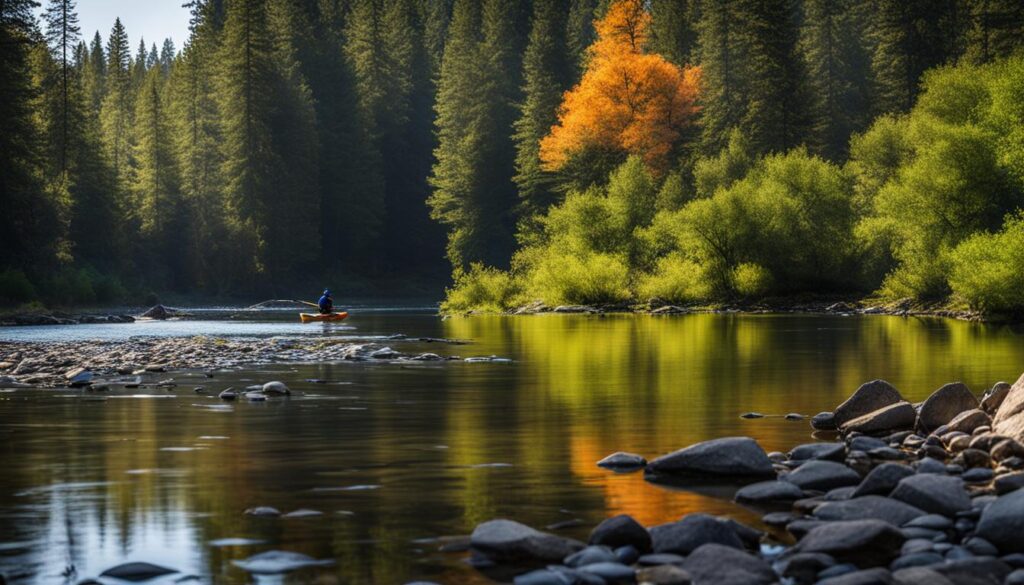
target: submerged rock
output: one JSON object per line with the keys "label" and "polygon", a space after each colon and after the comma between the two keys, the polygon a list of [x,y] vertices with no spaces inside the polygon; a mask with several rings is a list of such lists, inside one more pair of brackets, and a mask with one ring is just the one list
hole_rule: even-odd
{"label": "submerged rock", "polygon": [[838,428],[836,423],[834,413],[826,411],[814,415],[811,420],[811,427],[817,430],[835,430]]}
{"label": "submerged rock", "polygon": [[625,452],[616,452],[598,461],[597,466],[605,468],[619,470],[634,470],[644,467],[647,463],[646,459],[642,456],[637,454]]}
{"label": "submerged rock", "polygon": [[145,562],[130,562],[113,567],[106,570],[99,575],[102,577],[111,577],[123,580],[137,582],[149,580],[157,577],[180,572],[176,570]]}
{"label": "submerged rock", "polygon": [[777,480],[753,483],[743,487],[736,492],[735,499],[740,502],[745,502],[755,504],[765,504],[791,502],[803,498],[803,490],[792,482]]}
{"label": "submerged rock", "polygon": [[244,560],[233,560],[232,564],[239,567],[248,572],[259,574],[278,574],[311,567],[324,567],[333,565],[334,561],[329,559],[323,560],[318,560],[300,553],[285,551],[268,551],[250,557]]}
{"label": "submerged rock", "polygon": [[746,437],[729,437],[699,443],[660,457],[650,462],[647,467],[648,472],[657,473],[704,474],[734,476],[766,476],[775,475],[774,467],[764,451],[753,439]]}
{"label": "submerged rock", "polygon": [[279,381],[271,381],[262,385],[262,392],[266,395],[290,395],[291,393],[287,385]]}

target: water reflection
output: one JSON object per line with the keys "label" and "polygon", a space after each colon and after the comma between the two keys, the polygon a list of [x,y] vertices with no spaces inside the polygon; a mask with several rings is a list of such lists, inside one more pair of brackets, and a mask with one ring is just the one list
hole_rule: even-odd
{"label": "water reflection", "polygon": [[[1007,328],[929,319],[770,316],[600,317],[555,315],[438,320],[430,316],[402,314],[353,320],[359,335],[405,334],[474,339],[468,346],[415,345],[411,350],[513,357],[514,365],[455,363],[426,367],[335,364],[284,366],[219,375],[211,381],[180,375],[176,391],[158,391],[159,400],[131,397],[140,391],[119,391],[99,402],[73,391],[19,391],[0,394],[0,571],[13,583],[76,582],[124,561],[145,560],[180,570],[170,581],[191,573],[218,584],[251,582],[231,561],[273,548],[336,560],[336,566],[258,582],[397,583],[417,577],[457,583],[487,582],[454,554],[443,554],[426,538],[468,533],[477,522],[503,515],[540,527],[577,518],[585,524],[562,533],[584,538],[589,527],[610,514],[628,513],[651,525],[694,511],[713,511],[754,523],[759,515],[728,503],[731,488],[655,486],[638,474],[618,475],[596,468],[594,462],[615,449],[654,456],[709,437],[753,435],[770,451],[810,440],[808,424],[775,418],[748,421],[737,418],[744,411],[812,414],[835,405],[862,381],[878,376],[892,381],[909,399],[918,400],[946,381],[963,380],[977,391],[1000,379],[1015,379],[1024,363],[1019,334]],[[223,406],[217,399],[190,393],[193,382],[217,390],[241,380],[284,379],[297,393],[291,399]],[[242,513],[255,506],[319,510],[323,515],[304,518],[258,518]],[[290,324],[265,323],[267,335]]]}

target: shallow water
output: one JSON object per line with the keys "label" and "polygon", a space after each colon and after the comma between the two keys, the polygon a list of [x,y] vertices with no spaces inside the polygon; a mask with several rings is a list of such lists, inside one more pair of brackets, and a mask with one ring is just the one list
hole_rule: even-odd
{"label": "shallow water", "polygon": [[[727,514],[755,525],[760,514],[730,504],[730,486],[660,486],[645,482],[642,474],[614,474],[597,468],[593,462],[618,449],[654,456],[704,439],[733,435],[753,435],[769,451],[813,440],[807,421],[738,418],[745,411],[812,414],[835,406],[864,380],[888,378],[911,400],[920,400],[945,381],[962,380],[978,392],[1001,379],[1012,381],[1024,370],[1024,343],[1012,328],[943,320],[882,317],[689,315],[675,317],[558,315],[438,319],[425,310],[356,312],[343,328],[321,324],[298,326],[280,314],[251,316],[246,320],[0,329],[0,340],[124,339],[135,335],[316,335],[367,337],[397,334],[470,339],[470,346],[404,342],[398,349],[464,356],[495,355],[513,358],[513,364],[288,364],[218,374],[170,373],[180,385],[173,390],[115,389],[105,397],[74,390],[16,390],[0,394],[0,574],[13,583],[75,583],[125,561],[149,561],[181,571],[155,583],[195,574],[204,582],[248,583],[254,580],[231,562],[269,549],[288,550],[337,561],[334,567],[303,570],[283,578],[255,577],[255,582],[398,583],[421,577],[447,583],[483,583],[489,580],[464,564],[465,555],[438,552],[435,537],[466,534],[480,521],[505,516],[539,527],[578,518],[584,525],[559,532],[580,539],[603,517],[628,512],[646,524],[666,522],[693,511]],[[191,390],[201,384],[210,391],[273,379],[286,381],[296,395],[263,403],[226,403]],[[242,514],[253,506],[318,510],[321,516],[267,519]]]}

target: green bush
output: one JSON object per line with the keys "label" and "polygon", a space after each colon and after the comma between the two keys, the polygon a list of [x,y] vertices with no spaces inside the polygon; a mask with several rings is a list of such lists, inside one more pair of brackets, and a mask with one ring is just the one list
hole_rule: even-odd
{"label": "green bush", "polygon": [[67,267],[57,272],[46,280],[46,285],[42,296],[49,305],[68,307],[84,306],[122,302],[128,293],[117,277],[104,274],[90,267],[82,268],[75,268]]}
{"label": "green bush", "polygon": [[1003,229],[995,234],[977,234],[967,239],[955,248],[950,255],[950,268],[949,282],[954,294],[974,308],[990,312],[1024,314],[1024,215],[1019,214],[1007,220]]}
{"label": "green bush", "polygon": [[638,299],[646,300],[656,298],[675,303],[686,303],[707,300],[715,296],[711,284],[713,279],[709,278],[704,267],[678,253],[660,259],[653,273],[642,276],[636,286]]}
{"label": "green bush", "polygon": [[631,298],[628,286],[628,267],[624,259],[619,256],[605,253],[569,254],[550,249],[532,266],[528,290],[530,298],[538,298],[551,305],[564,304],[590,304],[613,303],[625,301]]}
{"label": "green bush", "polygon": [[446,300],[441,304],[441,311],[449,313],[463,313],[471,310],[495,312],[502,312],[524,302],[521,286],[511,273],[477,263],[472,265],[469,271],[456,273],[454,286],[447,290]]}
{"label": "green bush", "polygon": [[771,290],[773,285],[771,273],[765,267],[752,263],[741,263],[732,270],[733,289],[740,295],[746,297],[755,297],[762,296]]}
{"label": "green bush", "polygon": [[12,305],[24,303],[38,299],[36,289],[24,273],[19,270],[8,269],[0,272],[0,304],[8,305]]}

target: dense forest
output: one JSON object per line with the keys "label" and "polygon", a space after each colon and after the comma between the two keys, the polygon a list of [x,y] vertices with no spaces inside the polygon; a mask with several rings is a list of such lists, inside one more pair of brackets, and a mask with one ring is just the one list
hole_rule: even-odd
{"label": "dense forest", "polygon": [[448,310],[503,309],[538,299],[548,303],[699,302],[798,294],[877,294],[892,298],[947,299],[989,311],[1019,311],[1024,305],[1024,135],[1024,2],[1004,0],[192,0],[189,37],[180,51],[170,40],[132,50],[120,20],[103,36],[83,37],[73,0],[49,0],[40,18],[32,0],[0,1],[0,302],[105,303],[148,292],[211,296],[245,296],[330,285],[343,290],[397,283],[411,291],[452,274]]}

